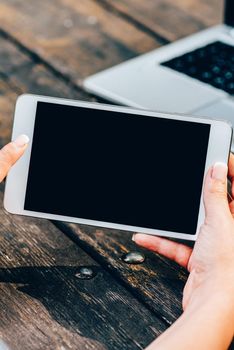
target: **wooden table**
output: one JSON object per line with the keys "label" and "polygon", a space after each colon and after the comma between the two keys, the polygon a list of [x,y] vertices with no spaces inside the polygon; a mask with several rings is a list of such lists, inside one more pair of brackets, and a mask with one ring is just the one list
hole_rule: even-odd
{"label": "wooden table", "polygon": [[[142,265],[128,265],[121,260],[122,253],[137,249],[131,239],[131,233],[73,224],[61,223],[11,215],[0,209],[0,336],[10,349],[83,349],[142,349],[167,328],[181,313],[182,290],[187,277],[186,271],[175,264],[157,255],[144,251],[147,260]],[[0,145],[5,144],[10,138],[14,105],[17,95],[27,92],[93,101],[95,97],[83,92],[82,79],[91,74],[221,21],[222,1],[218,0],[117,0],[30,0],[0,0]],[[97,275],[89,280],[80,280],[75,276],[80,266],[92,267]],[[0,194],[2,199],[3,185]]]}

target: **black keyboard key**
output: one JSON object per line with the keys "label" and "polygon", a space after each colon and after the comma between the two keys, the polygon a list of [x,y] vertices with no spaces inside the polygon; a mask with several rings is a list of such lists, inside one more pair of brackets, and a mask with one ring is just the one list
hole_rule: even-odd
{"label": "black keyboard key", "polygon": [[216,74],[219,74],[221,71],[221,67],[220,67],[217,65],[216,65],[212,67],[212,72]]}
{"label": "black keyboard key", "polygon": [[227,70],[224,74],[225,79],[227,80],[234,80],[233,77],[234,79],[234,76],[232,72],[228,71]]}
{"label": "black keyboard key", "polygon": [[198,80],[211,85],[217,88],[225,91],[234,96],[234,46],[228,45],[222,42],[217,41],[200,48],[188,53],[182,55],[165,62],[161,63],[161,65],[172,69],[179,72],[187,75]]}

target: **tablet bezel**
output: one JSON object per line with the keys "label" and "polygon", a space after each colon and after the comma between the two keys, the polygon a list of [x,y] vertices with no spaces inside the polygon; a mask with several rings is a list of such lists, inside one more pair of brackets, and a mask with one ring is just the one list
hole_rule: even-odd
{"label": "tablet bezel", "polygon": [[137,232],[141,232],[156,235],[181,239],[196,240],[201,225],[204,221],[205,213],[203,200],[200,201],[199,215],[198,218],[197,231],[194,235],[177,232],[165,231],[154,229],[145,228],[99,221],[45,213],[24,210],[24,204],[31,151],[37,104],[38,101],[66,105],[78,106],[86,108],[90,108],[131,114],[180,120],[207,124],[211,125],[204,177],[210,166],[217,162],[222,162],[227,163],[229,156],[232,134],[232,126],[228,121],[212,120],[207,118],[193,117],[185,115],[171,114],[160,112],[155,112],[130,108],[88,102],[78,101],[52,97],[24,94],[17,99],[15,111],[12,139],[14,139],[21,134],[27,134],[31,140],[24,155],[12,168],[9,173],[7,178],[4,199],[4,206],[7,211],[13,214],[17,214],[49,219],[90,225],[116,229]]}

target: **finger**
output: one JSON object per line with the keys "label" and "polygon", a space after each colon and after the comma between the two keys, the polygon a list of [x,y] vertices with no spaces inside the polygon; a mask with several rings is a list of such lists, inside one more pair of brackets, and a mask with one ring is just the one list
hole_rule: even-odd
{"label": "finger", "polygon": [[132,237],[135,242],[135,243],[143,247],[153,251],[161,255],[165,256],[165,257],[174,261],[185,268],[187,268],[188,263],[193,249],[183,244],[171,241],[160,237],[147,235],[143,234],[136,234]]}
{"label": "finger", "polygon": [[233,153],[230,152],[228,164],[228,175],[231,179],[234,178],[234,157]]}
{"label": "finger", "polygon": [[227,198],[227,177],[228,169],[226,164],[218,162],[214,166],[210,168],[206,176],[204,186],[204,203],[206,214],[206,219],[210,219],[214,221],[213,222],[221,216],[226,215],[230,215],[230,211]]}
{"label": "finger", "polygon": [[8,172],[12,166],[23,154],[26,148],[29,141],[29,138],[25,135],[21,135],[14,141],[9,143],[3,147],[0,151],[0,182],[5,178]]}
{"label": "finger", "polygon": [[228,176],[229,180],[228,181],[228,197],[230,210],[233,216],[234,216],[234,199],[233,201],[234,195],[234,157],[233,153],[230,153],[228,165]]}
{"label": "finger", "polygon": [[230,211],[234,219],[234,200],[232,200],[229,204]]}
{"label": "finger", "polygon": [[231,152],[230,155],[228,165],[228,177],[230,178],[231,182],[231,193],[233,198],[234,196],[234,156]]}

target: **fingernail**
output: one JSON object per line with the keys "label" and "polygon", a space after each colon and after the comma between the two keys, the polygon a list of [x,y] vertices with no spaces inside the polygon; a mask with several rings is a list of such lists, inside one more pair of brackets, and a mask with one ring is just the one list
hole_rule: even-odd
{"label": "fingernail", "polygon": [[212,174],[212,178],[218,180],[226,180],[227,176],[228,168],[226,164],[221,162],[216,162],[213,167]]}
{"label": "fingernail", "polygon": [[132,239],[132,241],[136,242],[135,241],[135,234],[133,234]]}
{"label": "fingernail", "polygon": [[26,135],[21,135],[17,137],[14,141],[14,142],[18,147],[22,147],[29,143],[29,137]]}

